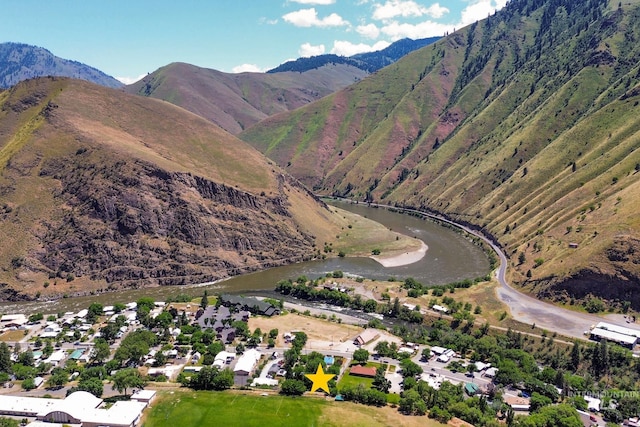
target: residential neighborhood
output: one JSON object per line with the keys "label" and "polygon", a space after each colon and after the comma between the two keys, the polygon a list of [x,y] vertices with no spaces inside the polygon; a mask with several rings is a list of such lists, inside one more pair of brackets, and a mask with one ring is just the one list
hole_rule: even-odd
{"label": "residential neighborhood", "polygon": [[[372,326],[379,318],[372,316],[369,326],[355,317],[353,323],[330,321],[324,316],[305,314],[293,309],[283,309],[282,301],[225,295],[209,297],[205,294],[201,299],[163,302],[143,298],[135,302],[104,307],[96,303],[83,310],[55,314],[5,315],[0,318],[4,340],[1,357],[5,358],[0,379],[4,386],[0,391],[0,416],[19,417],[28,421],[79,424],[85,426],[109,425],[116,427],[135,426],[161,383],[206,390],[247,389],[288,394],[303,394],[308,386],[298,378],[318,364],[334,377],[329,384],[334,400],[363,402],[357,387],[372,387],[368,400],[377,404],[395,402],[404,413],[422,413],[420,404],[406,400],[423,384],[438,393],[450,393],[459,390],[460,401],[473,402],[485,399],[497,408],[497,420],[503,422],[519,414],[527,415],[544,398],[566,394],[566,390],[550,384],[513,381],[486,357],[460,350],[458,346],[426,345],[404,340],[385,329]],[[602,401],[585,395],[585,425],[605,424],[601,415],[607,412]],[[614,326],[601,324],[593,330],[632,334],[634,330],[614,331]],[[111,396],[125,396],[126,400],[107,404]],[[626,423],[631,426],[635,421],[630,417]]]}

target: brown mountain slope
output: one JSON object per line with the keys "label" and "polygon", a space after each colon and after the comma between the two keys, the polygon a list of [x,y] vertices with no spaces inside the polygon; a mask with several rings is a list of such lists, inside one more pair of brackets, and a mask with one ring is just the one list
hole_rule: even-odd
{"label": "brown mountain slope", "polygon": [[[75,80],[44,78],[24,82],[0,94],[0,238],[4,243],[0,250],[0,300],[52,293],[57,294],[132,286],[196,283],[319,255],[317,240],[320,245],[346,228],[346,219],[332,212],[295,181],[257,151],[206,120],[169,103],[132,95]],[[395,235],[384,237],[395,242]]]}
{"label": "brown mountain slope", "polygon": [[626,300],[640,309],[640,263],[635,255],[639,252],[640,146],[640,1],[512,0],[502,11],[411,54],[354,85],[290,113],[270,117],[239,135],[316,191],[437,211],[487,230],[503,245],[512,259],[512,280],[537,294],[566,302],[598,296],[622,306]]}
{"label": "brown mountain slope", "polygon": [[269,116],[305,105],[357,81],[366,76],[366,72],[353,66],[342,64],[332,64],[302,73],[294,72],[285,72],[269,74],[261,73],[249,73],[231,74],[182,63],[172,63],[155,71],[139,81],[125,88],[127,92],[165,100],[206,118],[231,133],[235,134]]}

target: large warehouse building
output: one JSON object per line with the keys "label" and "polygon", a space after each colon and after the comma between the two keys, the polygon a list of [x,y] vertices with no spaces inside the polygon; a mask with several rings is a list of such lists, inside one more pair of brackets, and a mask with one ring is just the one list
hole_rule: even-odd
{"label": "large warehouse building", "polygon": [[614,342],[629,348],[633,349],[640,339],[640,330],[626,327],[605,322],[600,322],[591,330],[590,335],[591,339],[596,340],[606,339],[608,341]]}
{"label": "large warehouse building", "polygon": [[108,409],[102,407],[103,400],[83,391],[76,391],[64,399],[53,399],[13,396],[0,395],[0,415],[5,415],[29,417],[34,417],[38,420],[55,423],[80,425],[84,427],[135,427],[139,420],[144,409],[148,403],[144,401],[118,401]]}

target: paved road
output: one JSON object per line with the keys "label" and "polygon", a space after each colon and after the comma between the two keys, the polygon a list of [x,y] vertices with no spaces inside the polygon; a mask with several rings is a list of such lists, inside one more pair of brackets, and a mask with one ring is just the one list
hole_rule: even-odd
{"label": "paved road", "polygon": [[593,325],[605,319],[598,316],[571,311],[555,305],[541,301],[525,294],[511,287],[506,278],[506,271],[508,264],[508,260],[502,249],[485,236],[465,226],[437,215],[431,214],[416,210],[399,208],[395,206],[373,203],[369,205],[384,208],[401,209],[407,212],[416,213],[447,223],[483,240],[490,245],[499,258],[500,264],[495,274],[500,286],[496,292],[499,299],[508,306],[513,318],[522,322],[535,325],[546,330],[570,337],[585,338],[584,333]]}

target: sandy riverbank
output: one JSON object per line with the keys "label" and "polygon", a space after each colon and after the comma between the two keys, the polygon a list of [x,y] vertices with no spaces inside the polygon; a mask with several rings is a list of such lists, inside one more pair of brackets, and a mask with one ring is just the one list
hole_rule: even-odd
{"label": "sandy riverbank", "polygon": [[382,255],[376,256],[371,256],[372,260],[373,259],[385,267],[396,267],[411,264],[416,262],[422,259],[426,254],[428,247],[425,243],[421,241],[421,246],[418,250],[399,254],[395,255],[386,256]]}

